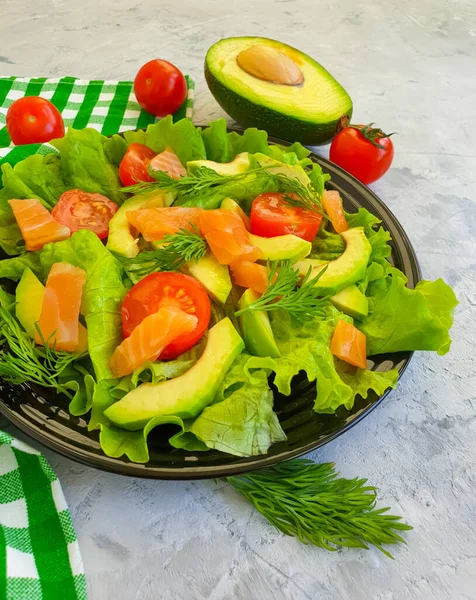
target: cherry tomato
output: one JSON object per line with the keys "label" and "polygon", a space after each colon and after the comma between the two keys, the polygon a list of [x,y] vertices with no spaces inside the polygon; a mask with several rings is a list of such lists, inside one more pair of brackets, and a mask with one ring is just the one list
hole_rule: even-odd
{"label": "cherry tomato", "polygon": [[151,160],[155,157],[157,153],[145,145],[137,143],[133,143],[128,148],[119,166],[119,176],[121,181],[124,186],[134,185],[138,182],[151,182],[155,180],[148,174],[148,167]]}
{"label": "cherry tomato", "polygon": [[6,117],[6,124],[8,132],[13,143],[17,145],[35,143],[46,143],[53,139],[63,137],[65,132],[63,120],[59,111],[52,103],[45,99],[40,97],[29,96],[20,98],[12,103],[8,110]]}
{"label": "cherry tomato", "polygon": [[366,126],[360,125],[351,125],[340,131],[331,143],[330,152],[330,160],[334,162],[353,175],[363,183],[368,184],[377,180],[384,175],[391,165],[394,154],[393,144],[390,138],[391,134],[386,134],[380,129],[372,127],[372,123]]}
{"label": "cherry tomato", "polygon": [[104,196],[98,193],[88,193],[78,189],[74,189],[63,193],[58,202],[52,210],[52,217],[59,223],[68,227],[72,233],[81,229],[87,229],[94,232],[101,239],[107,237],[109,230],[109,222],[118,209],[118,205]]}
{"label": "cherry tomato", "polygon": [[308,210],[293,206],[283,199],[284,194],[272,192],[259,195],[253,202],[250,217],[251,233],[264,237],[273,237],[287,234],[291,234],[311,242],[317,234],[322,219],[321,215]]}
{"label": "cherry tomato", "polygon": [[151,114],[162,117],[177,111],[183,103],[187,94],[187,86],[185,78],[179,69],[172,64],[164,60],[156,59],[144,64],[137,74],[134,83],[134,90],[137,100],[141,107]]}
{"label": "cherry tomato", "polygon": [[159,358],[164,359],[172,359],[193,347],[206,331],[210,320],[211,308],[209,298],[203,286],[194,278],[180,273],[170,272],[156,272],[150,274],[134,286],[126,295],[122,307],[122,324],[124,337],[128,337],[139,323],[147,316],[158,311],[162,307],[173,306],[197,317],[198,321],[194,330],[190,333],[179,336],[163,350]]}

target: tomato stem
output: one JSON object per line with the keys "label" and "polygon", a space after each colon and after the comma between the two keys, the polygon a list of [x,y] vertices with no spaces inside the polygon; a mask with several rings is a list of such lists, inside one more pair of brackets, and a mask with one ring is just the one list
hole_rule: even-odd
{"label": "tomato stem", "polygon": [[350,124],[347,126],[354,129],[356,129],[361,132],[365,139],[367,139],[370,143],[376,147],[381,149],[385,149],[384,145],[379,144],[377,140],[390,137],[396,134],[396,132],[393,132],[387,135],[381,128],[373,128],[374,122],[364,126],[360,125]]}

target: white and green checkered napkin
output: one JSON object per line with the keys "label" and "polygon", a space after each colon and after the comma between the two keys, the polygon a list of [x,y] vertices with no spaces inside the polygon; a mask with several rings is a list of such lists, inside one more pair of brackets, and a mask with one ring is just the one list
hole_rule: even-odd
{"label": "white and green checkered napkin", "polygon": [[[133,91],[133,83],[129,81],[80,80],[72,77],[54,78],[25,78],[9,77],[0,79],[0,162],[7,160],[10,164],[15,164],[28,156],[37,152],[40,144],[34,144],[14,147],[5,126],[7,110],[15,100],[25,96],[40,96],[49,100],[56,106],[62,115],[66,127],[71,126],[77,129],[92,127],[107,135],[127,130],[141,129],[159,119],[143,110],[138,104]],[[173,116],[174,120],[192,116],[193,106],[194,81],[186,75],[188,94],[182,106]]]}
{"label": "white and green checkered napkin", "polygon": [[86,585],[81,557],[70,515],[59,481],[44,456],[32,448],[0,431],[0,600],[86,600]]}

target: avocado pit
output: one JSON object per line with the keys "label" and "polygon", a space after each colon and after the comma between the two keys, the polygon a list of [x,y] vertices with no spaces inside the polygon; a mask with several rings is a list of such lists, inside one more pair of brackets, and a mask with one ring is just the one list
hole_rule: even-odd
{"label": "avocado pit", "polygon": [[302,72],[298,65],[287,55],[283,52],[272,47],[261,44],[256,44],[244,50],[237,55],[236,60],[240,68],[250,75],[262,80],[277,84],[292,86],[302,85],[304,77]]}

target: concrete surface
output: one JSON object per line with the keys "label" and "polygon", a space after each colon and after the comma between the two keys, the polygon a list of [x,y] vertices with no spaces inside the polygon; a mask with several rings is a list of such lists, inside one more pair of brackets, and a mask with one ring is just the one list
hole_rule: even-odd
{"label": "concrete surface", "polygon": [[197,79],[195,120],[203,121],[223,115],[205,86],[201,68],[207,48],[219,38],[232,35],[260,34],[293,44],[317,58],[340,80],[354,98],[356,122],[376,122],[384,129],[398,131],[393,169],[373,187],[399,218],[414,244],[425,278],[445,277],[461,299],[453,332],[454,343],[450,354],[442,358],[429,354],[417,354],[398,389],[359,426],[311,456],[318,461],[333,460],[345,476],[365,476],[380,489],[381,505],[390,505],[415,526],[406,546],[394,549],[394,562],[375,551],[346,551],[330,554],[279,535],[227,486],[210,483],[171,483],[126,479],[87,468],[47,452],[60,477],[76,525],[87,574],[90,600],[230,600],[305,599],[333,600],[476,599],[476,423],[475,410],[476,364],[473,358],[476,315],[476,6],[474,0],[365,0],[361,2],[326,0],[243,0],[239,2],[178,0],[1,0],[0,75],[73,76],[89,78],[132,78],[141,64],[154,57],[167,58]]}

